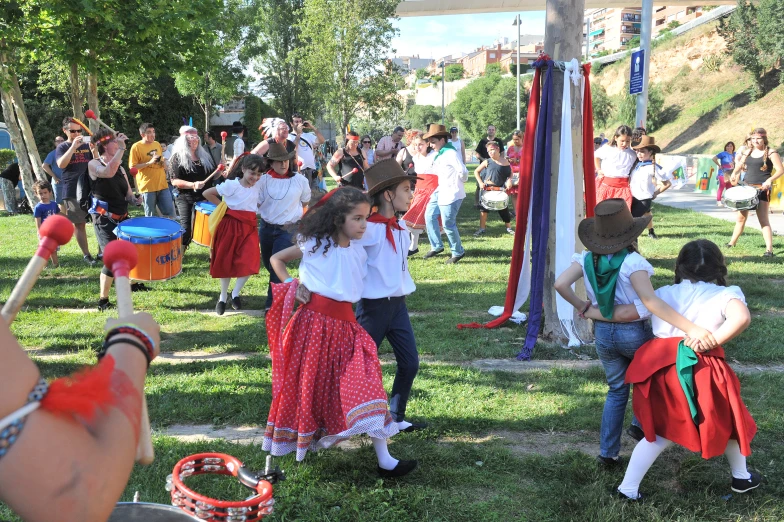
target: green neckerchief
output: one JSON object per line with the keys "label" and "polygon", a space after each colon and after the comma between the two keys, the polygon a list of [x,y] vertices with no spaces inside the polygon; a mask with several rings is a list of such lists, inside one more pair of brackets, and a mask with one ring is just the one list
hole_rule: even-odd
{"label": "green neckerchief", "polygon": [[696,397],[693,373],[693,367],[697,364],[698,358],[695,352],[689,348],[681,341],[678,346],[678,350],[676,360],[676,368],[679,381],[687,400],[693,422],[697,424],[697,414]]}
{"label": "green neckerchief", "polygon": [[605,255],[599,255],[596,269],[594,266],[592,253],[588,252],[584,259],[584,269],[588,280],[592,288],[598,304],[602,316],[607,319],[611,319],[613,314],[615,293],[616,285],[621,266],[628,253],[628,249],[624,249],[616,253],[610,259]]}
{"label": "green neckerchief", "polygon": [[456,150],[452,144],[448,141],[447,141],[444,146],[441,147],[437,153],[437,155],[434,161],[438,159],[443,152],[448,149],[455,150]]}

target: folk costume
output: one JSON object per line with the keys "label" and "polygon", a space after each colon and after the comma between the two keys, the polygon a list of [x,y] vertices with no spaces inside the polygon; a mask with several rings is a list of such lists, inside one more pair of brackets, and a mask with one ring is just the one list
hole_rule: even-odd
{"label": "folk costume", "polygon": [[608,145],[604,145],[594,152],[595,158],[601,159],[601,169],[604,174],[603,178],[596,178],[596,199],[597,203],[608,199],[619,198],[624,200],[631,210],[632,198],[629,183],[629,174],[636,160],[636,154],[631,148],[623,149]]}
{"label": "folk costume", "polygon": [[216,231],[211,252],[210,265],[210,275],[214,278],[240,278],[258,274],[261,263],[256,214],[258,205],[260,185],[258,181],[253,187],[245,187],[240,183],[240,179],[232,179],[220,184],[215,187],[218,193],[222,197],[228,208]]}
{"label": "folk costume", "polygon": [[[633,217],[639,217],[651,211],[652,204],[658,183],[672,182],[672,176],[664,171],[664,169],[651,160],[638,162],[637,163],[630,175],[630,187],[632,198],[631,210]],[[659,146],[655,144],[654,138],[650,136],[643,136],[641,142],[633,147],[635,150],[644,148],[651,150],[655,153],[659,153],[661,150]]]}

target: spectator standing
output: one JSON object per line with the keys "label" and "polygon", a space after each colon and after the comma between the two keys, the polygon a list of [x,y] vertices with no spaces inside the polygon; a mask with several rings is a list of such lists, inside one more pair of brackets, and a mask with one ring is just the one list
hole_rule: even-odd
{"label": "spectator standing", "polygon": [[205,143],[203,147],[209,154],[211,158],[214,165],[216,166],[221,163],[221,150],[222,146],[221,143],[217,142],[216,137],[214,131],[208,131],[205,135]]}
{"label": "spectator standing", "polygon": [[361,146],[364,151],[368,161],[368,165],[371,166],[375,163],[375,151],[373,147],[372,138],[369,134],[362,137]]}
{"label": "spectator standing", "polygon": [[395,157],[400,149],[403,147],[402,141],[405,131],[403,127],[397,126],[393,131],[391,135],[382,137],[378,143],[375,152],[374,161],[378,162]]}
{"label": "spectator standing", "polygon": [[[52,186],[49,182],[43,181],[36,181],[33,186],[33,190],[38,197],[40,202],[35,205],[33,212],[40,241],[40,227],[48,217],[55,215],[60,213],[60,209],[56,202],[52,200],[53,196]],[[50,257],[53,268],[59,267],[59,262],[58,257],[59,245]]]}
{"label": "spectator standing", "polygon": [[450,137],[449,141],[455,149],[459,154],[461,160],[465,165],[465,145],[462,139],[458,137],[459,128],[453,126],[450,129]]}
{"label": "spectator standing", "polygon": [[[487,128],[487,132],[486,137],[480,140],[475,149],[476,156],[477,156],[480,163],[489,159],[490,157],[487,151],[487,143],[493,141],[499,145],[499,153],[504,156],[505,147],[503,142],[500,138],[496,136],[496,127],[491,123]],[[474,205],[476,209],[481,209],[479,198],[480,198],[480,189],[478,184],[477,184],[474,196]]]}
{"label": "spectator standing", "polygon": [[722,199],[722,195],[725,189],[732,187],[729,177],[734,169],[735,151],[735,143],[731,141],[726,143],[723,152],[718,154],[711,160],[719,167],[717,179],[718,184],[717,197],[717,206],[723,206]]}
{"label": "spectator standing", "polygon": [[232,125],[232,135],[228,141],[227,139],[227,154],[231,154],[231,158],[226,160],[230,163],[227,169],[227,172],[231,170],[235,163],[244,153],[246,148],[245,145],[244,138],[246,134],[246,130],[243,124],[239,121],[234,121]]}
{"label": "spectator standing", "polygon": [[65,214],[65,208],[63,204],[63,194],[62,169],[57,165],[56,158],[56,150],[59,145],[65,141],[63,137],[57,136],[55,139],[55,148],[46,157],[42,165],[43,169],[51,178],[54,200],[60,207],[60,213]]}
{"label": "spectator standing", "polygon": [[137,188],[142,197],[145,215],[149,217],[155,215],[156,207],[164,217],[175,219],[175,214],[172,196],[169,190],[165,172],[162,147],[155,139],[156,135],[154,126],[150,123],[143,123],[139,129],[141,140],[133,144],[130,151],[129,168],[137,168],[136,181]]}
{"label": "spectator standing", "polygon": [[309,121],[303,119],[299,113],[294,113],[292,117],[292,124],[294,132],[288,135],[288,140],[295,144],[297,148],[298,170],[308,181],[311,193],[316,196],[320,195],[317,189],[319,181],[317,171],[315,149],[323,143],[325,139],[318,129]]}

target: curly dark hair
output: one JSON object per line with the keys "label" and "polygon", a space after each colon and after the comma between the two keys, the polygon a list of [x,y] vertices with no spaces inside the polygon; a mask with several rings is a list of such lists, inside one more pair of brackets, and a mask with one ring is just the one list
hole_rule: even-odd
{"label": "curly dark hair", "polygon": [[683,246],[676,261],[674,281],[676,285],[684,280],[708,282],[715,282],[720,286],[727,286],[726,281],[727,269],[723,254],[716,244],[706,239],[698,239],[690,242]]}
{"label": "curly dark hair", "polygon": [[267,159],[260,155],[254,154],[243,154],[236,162],[227,176],[227,179],[238,179],[243,177],[242,169],[258,170],[264,173],[269,169],[269,164]]}
{"label": "curly dark hair", "polygon": [[299,235],[300,241],[315,237],[316,243],[310,253],[314,253],[322,247],[322,241],[326,242],[324,255],[333,244],[337,243],[336,239],[339,231],[345,222],[347,215],[351,213],[356,206],[363,203],[370,205],[371,201],[367,195],[358,189],[351,187],[340,187],[332,193],[323,205],[314,205],[303,217],[300,224]]}

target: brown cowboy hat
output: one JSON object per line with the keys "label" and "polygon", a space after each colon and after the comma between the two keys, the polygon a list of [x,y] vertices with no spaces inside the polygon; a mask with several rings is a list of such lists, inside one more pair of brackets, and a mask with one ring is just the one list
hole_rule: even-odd
{"label": "brown cowboy hat", "polygon": [[287,152],[285,147],[276,142],[272,142],[269,147],[266,156],[270,161],[282,161],[291,160],[296,154],[296,150],[291,152]]}
{"label": "brown cowboy hat", "polygon": [[376,163],[363,172],[368,185],[368,196],[372,196],[385,189],[396,185],[404,181],[419,180],[424,178],[408,175],[397,162],[393,157]]}
{"label": "brown cowboy hat", "polygon": [[450,138],[451,134],[444,125],[436,124],[430,124],[428,131],[423,137],[424,140],[427,140],[432,137],[437,137]]}
{"label": "brown cowboy hat", "polygon": [[616,198],[602,201],[595,206],[595,217],[582,220],[578,227],[578,236],[583,244],[589,251],[599,254],[609,254],[619,252],[633,243],[646,227],[652,217],[650,215],[637,218],[633,218],[628,206],[623,199]]}
{"label": "brown cowboy hat", "polygon": [[661,148],[655,144],[655,139],[653,136],[643,135],[640,142],[632,147],[633,150],[638,150],[644,148],[650,149],[655,153],[661,153]]}

